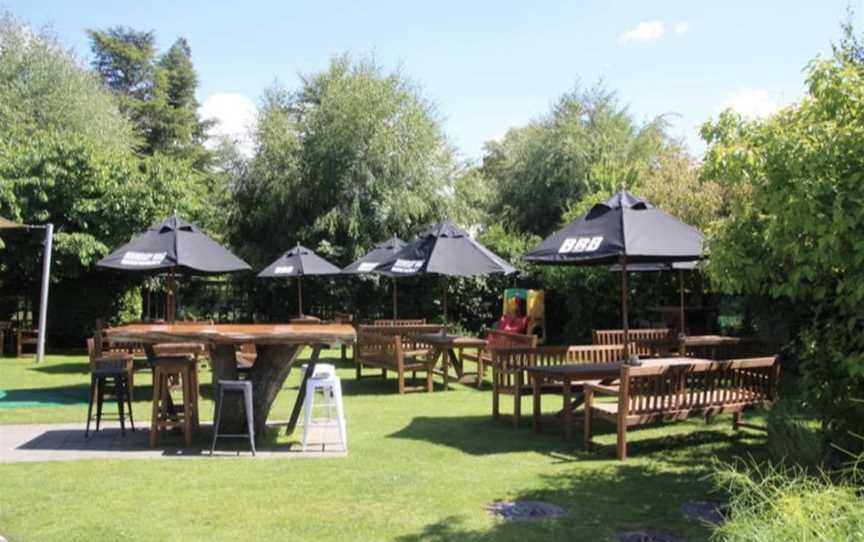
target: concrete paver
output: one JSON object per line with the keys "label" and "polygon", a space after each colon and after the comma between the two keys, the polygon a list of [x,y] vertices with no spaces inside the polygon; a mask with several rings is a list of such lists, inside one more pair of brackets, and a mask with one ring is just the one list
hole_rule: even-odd
{"label": "concrete paver", "polygon": [[[52,424],[0,425],[0,463],[40,461],[60,461],[90,459],[136,459],[209,457],[209,449],[173,447],[162,447],[155,449],[149,448],[149,428],[141,428],[133,432],[127,428],[125,437],[121,437],[119,424],[110,422],[102,427],[98,433],[91,432],[90,438],[84,439],[84,424]],[[347,451],[340,445],[336,429],[325,427],[314,427],[310,433],[308,450],[304,453],[297,442],[275,448],[258,448],[256,458],[309,458],[346,457]],[[252,457],[245,442],[239,439],[236,444],[230,439],[219,439],[214,457]],[[298,442],[302,437],[302,427],[297,427],[294,437]],[[211,426],[202,424],[202,431],[209,434]],[[243,447],[239,452],[235,449],[238,445]]]}

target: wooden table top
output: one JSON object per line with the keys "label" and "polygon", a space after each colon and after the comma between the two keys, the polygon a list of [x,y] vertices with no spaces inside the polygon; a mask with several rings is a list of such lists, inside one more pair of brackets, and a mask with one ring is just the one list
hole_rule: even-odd
{"label": "wooden table top", "polygon": [[355,342],[356,336],[353,326],[345,324],[221,324],[214,325],[201,324],[130,324],[104,329],[110,340],[149,343],[176,343],[181,342],[235,344],[251,343],[260,344],[351,344]]}
{"label": "wooden table top", "polygon": [[[535,367],[528,367],[527,372],[552,380],[605,380],[619,377],[623,362],[613,362],[611,363],[591,363],[569,364]],[[711,360],[696,358],[686,358],[676,357],[674,358],[657,358],[641,360],[642,367],[688,365],[704,363],[709,364],[717,362]]]}
{"label": "wooden table top", "polygon": [[424,342],[437,346],[453,348],[466,347],[482,347],[488,344],[486,340],[481,338],[448,334],[434,333],[418,334],[418,338]]}

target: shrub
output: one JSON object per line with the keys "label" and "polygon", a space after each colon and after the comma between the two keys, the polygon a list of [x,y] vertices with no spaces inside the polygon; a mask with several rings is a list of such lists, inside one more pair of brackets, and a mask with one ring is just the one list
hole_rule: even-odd
{"label": "shrub", "polygon": [[752,465],[728,465],[717,470],[714,475],[715,482],[731,493],[728,520],[716,527],[713,539],[732,542],[864,541],[864,499],[855,485],[844,481],[834,481],[824,474],[814,476],[799,468]]}

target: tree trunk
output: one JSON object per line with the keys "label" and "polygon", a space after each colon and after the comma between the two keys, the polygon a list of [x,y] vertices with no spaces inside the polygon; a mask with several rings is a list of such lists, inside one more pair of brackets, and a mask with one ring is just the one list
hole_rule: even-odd
{"label": "tree trunk", "polygon": [[[271,408],[288,375],[293,364],[303,347],[302,345],[267,345],[257,344],[256,349],[257,353],[256,360],[249,373],[248,378],[252,383],[253,391],[253,417],[256,437],[263,435],[266,428],[266,422]],[[218,380],[237,380],[237,375],[234,345],[215,345],[212,350],[213,360],[213,378],[214,390],[218,390]],[[237,394],[227,394],[223,405],[220,433],[245,433],[245,416],[242,404],[242,398]]]}

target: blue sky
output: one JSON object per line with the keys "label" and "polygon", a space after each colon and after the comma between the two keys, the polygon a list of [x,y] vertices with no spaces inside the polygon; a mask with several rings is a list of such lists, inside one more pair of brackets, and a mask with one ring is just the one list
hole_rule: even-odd
{"label": "blue sky", "polygon": [[[222,119],[225,133],[238,133],[249,121],[262,90],[277,80],[290,87],[297,86],[297,74],[322,70],[334,54],[372,55],[387,68],[399,67],[422,87],[425,95],[438,107],[448,137],[467,159],[480,159],[484,142],[547,112],[558,96],[572,88],[579,81],[588,86],[602,79],[609,88],[615,89],[639,121],[670,113],[674,134],[683,138],[697,155],[702,152],[697,126],[729,105],[752,115],[763,115],[803,95],[804,66],[817,55],[829,55],[831,41],[839,37],[839,24],[845,17],[848,0],[773,1],[637,1],[551,2],[389,1],[384,2],[188,1],[68,1],[0,0],[0,5],[34,26],[48,26],[85,59],[90,57],[85,29],[121,25],[155,31],[161,48],[167,48],[178,35],[188,39],[200,80],[199,97],[206,114]],[[864,0],[851,1],[858,31],[864,31]]]}

